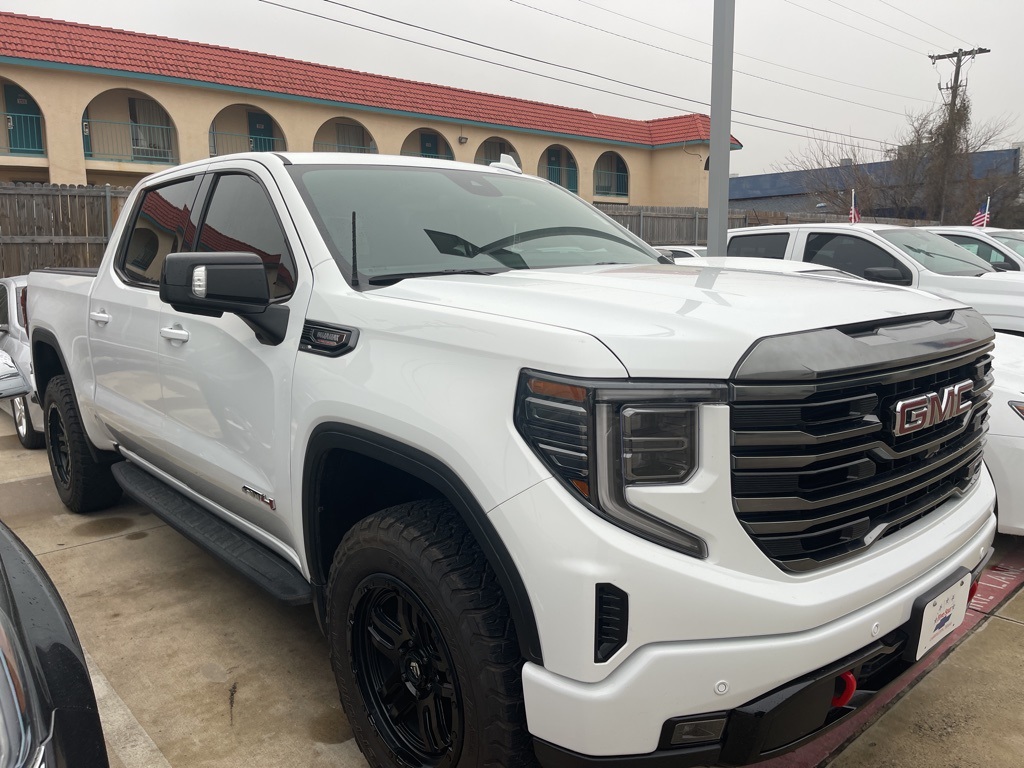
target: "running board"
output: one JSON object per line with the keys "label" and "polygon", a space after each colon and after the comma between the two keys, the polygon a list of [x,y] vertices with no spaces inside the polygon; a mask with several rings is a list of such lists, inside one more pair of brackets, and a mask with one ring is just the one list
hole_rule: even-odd
{"label": "running board", "polygon": [[114,477],[128,495],[151,510],[171,527],[210,553],[232,566],[248,579],[288,605],[310,604],[312,596],[310,585],[298,570],[278,555],[156,478],[126,460],[111,466]]}

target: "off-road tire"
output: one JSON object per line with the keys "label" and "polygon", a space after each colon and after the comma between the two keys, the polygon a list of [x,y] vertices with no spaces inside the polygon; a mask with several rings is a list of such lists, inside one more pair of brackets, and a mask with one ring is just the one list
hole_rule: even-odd
{"label": "off-road tire", "polygon": [[16,433],[21,444],[26,449],[33,450],[45,447],[45,439],[44,434],[36,429],[32,421],[29,405],[28,396],[22,396],[11,401],[12,411]]}
{"label": "off-road tire", "polygon": [[[347,533],[336,551],[329,578],[327,620],[332,663],[343,705],[359,747],[372,768],[449,767],[471,768],[537,766],[526,725],[521,676],[522,660],[507,602],[482,552],[454,508],[443,500],[426,500],[391,507],[362,520]],[[401,719],[392,714],[402,705],[407,713],[433,695],[425,689],[435,690],[443,705],[451,702],[450,740],[435,738],[447,732],[440,726],[421,742],[439,744],[441,755],[404,748]],[[402,605],[403,588],[412,618],[407,624],[415,628],[403,643],[408,655],[385,655],[371,637],[367,606]],[[388,689],[395,691],[390,708],[383,706],[367,686],[375,674],[381,680],[380,663],[387,669],[405,669],[405,681]],[[410,661],[419,645],[426,648],[432,661],[410,668]],[[424,676],[435,681],[417,689],[411,677],[424,669]],[[376,666],[365,660],[368,656],[383,660]],[[452,690],[452,701],[443,697]],[[388,604],[389,589],[395,597]]]}
{"label": "off-road tire", "polygon": [[51,472],[58,495],[67,508],[74,513],[84,513],[100,510],[113,505],[121,498],[122,490],[112,475],[109,463],[99,463],[93,458],[77,407],[74,394],[65,375],[52,377],[47,387],[43,406],[45,439]]}

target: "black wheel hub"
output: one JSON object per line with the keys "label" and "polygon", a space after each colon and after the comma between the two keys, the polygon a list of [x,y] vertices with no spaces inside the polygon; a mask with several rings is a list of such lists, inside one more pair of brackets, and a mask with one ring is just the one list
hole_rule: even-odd
{"label": "black wheel hub", "polygon": [[48,450],[56,478],[61,485],[65,488],[70,486],[72,474],[72,467],[67,436],[63,420],[57,407],[51,406],[46,415],[47,441]]}
{"label": "black wheel hub", "polygon": [[391,576],[381,574],[367,578],[358,586],[349,624],[353,669],[370,719],[384,742],[409,766],[450,766],[457,760],[461,745],[459,737],[462,723],[461,696],[451,654],[430,612],[419,598],[407,585]]}

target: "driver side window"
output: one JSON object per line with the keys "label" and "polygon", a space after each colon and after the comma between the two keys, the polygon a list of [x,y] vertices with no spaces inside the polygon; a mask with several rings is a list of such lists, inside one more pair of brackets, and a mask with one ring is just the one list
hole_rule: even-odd
{"label": "driver side window", "polygon": [[1019,270],[1019,266],[1013,261],[1007,258],[1003,254],[987,243],[968,236],[954,235],[944,235],[953,242],[993,265],[999,264],[1010,270]]}
{"label": "driver side window", "polygon": [[896,258],[881,248],[860,237],[842,234],[824,233],[809,234],[802,260],[835,268],[863,278],[867,269],[881,267],[897,269],[906,279],[911,277],[909,270]]}

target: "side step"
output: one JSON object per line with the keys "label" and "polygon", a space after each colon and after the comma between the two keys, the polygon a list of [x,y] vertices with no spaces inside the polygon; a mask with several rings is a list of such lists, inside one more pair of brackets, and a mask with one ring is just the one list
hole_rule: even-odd
{"label": "side step", "polygon": [[300,572],[278,555],[159,480],[125,460],[113,465],[111,469],[117,481],[128,495],[150,509],[170,526],[210,553],[237,569],[241,574],[280,600],[291,605],[309,604],[312,598],[310,586]]}

